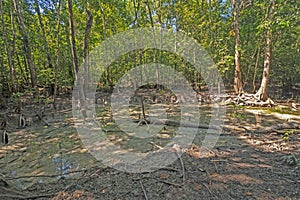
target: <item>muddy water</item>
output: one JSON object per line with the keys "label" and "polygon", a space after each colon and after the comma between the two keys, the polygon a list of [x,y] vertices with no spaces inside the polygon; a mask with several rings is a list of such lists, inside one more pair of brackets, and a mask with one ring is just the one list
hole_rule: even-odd
{"label": "muddy water", "polygon": [[[57,179],[78,176],[86,169],[96,165],[102,165],[97,160],[88,153],[80,139],[72,121],[70,117],[72,113],[68,113],[68,117],[59,122],[50,122],[51,126],[47,127],[41,126],[31,127],[21,130],[10,132],[10,144],[0,146],[0,176],[4,177],[10,184],[20,188],[26,188],[37,182],[52,182]],[[178,127],[167,127],[161,130],[156,134],[148,138],[136,138],[131,135],[129,136],[118,128],[111,117],[110,108],[97,108],[97,120],[106,132],[107,136],[111,141],[125,149],[130,149],[141,153],[152,151],[154,148],[153,143],[157,146],[164,146],[171,140]],[[276,124],[283,123],[288,120],[298,120],[299,115],[289,115],[289,119],[278,119],[278,114],[269,113],[259,110],[236,109],[228,108],[225,123],[237,124],[241,126],[255,127],[262,126],[268,126]],[[201,124],[209,124],[211,116],[211,107],[201,105],[200,110]],[[169,110],[167,114],[168,118],[175,120],[180,119],[178,107],[169,108]],[[206,133],[204,129],[199,129],[198,135],[195,142],[200,144]],[[145,130],[148,128],[144,125]]]}
{"label": "muddy water", "polygon": [[87,153],[87,150],[83,148],[82,144],[77,134],[76,129],[71,126],[64,126],[60,127],[59,126],[43,127],[36,127],[32,129],[19,130],[10,134],[10,143],[5,146],[0,146],[0,174],[13,185],[20,188],[26,188],[37,182],[45,182],[64,177],[74,176],[84,169],[96,164],[95,163],[95,159]]}

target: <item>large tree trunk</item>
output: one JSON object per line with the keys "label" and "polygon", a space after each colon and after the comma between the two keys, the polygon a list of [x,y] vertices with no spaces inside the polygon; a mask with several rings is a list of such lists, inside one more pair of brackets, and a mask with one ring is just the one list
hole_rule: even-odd
{"label": "large tree trunk", "polygon": [[29,69],[30,73],[31,83],[31,87],[35,89],[36,89],[36,73],[32,55],[31,50],[29,38],[26,30],[22,14],[21,13],[19,8],[19,4],[18,0],[13,0],[14,6],[14,8],[16,12],[17,19],[21,32],[23,39],[23,43],[25,51],[25,53]]}
{"label": "large tree trunk", "polygon": [[68,5],[69,19],[69,23],[70,41],[70,45],[72,54],[73,66],[75,80],[78,93],[79,101],[80,102],[78,102],[81,108],[84,106],[84,101],[85,97],[81,93],[82,90],[80,89],[82,88],[81,79],[79,75],[79,67],[77,54],[75,36],[75,30],[73,18],[73,7],[72,0],[68,0]]}
{"label": "large tree trunk", "polygon": [[268,85],[270,74],[271,57],[272,53],[271,48],[272,39],[271,24],[272,15],[275,7],[275,3],[274,0],[272,0],[269,12],[269,16],[268,18],[269,22],[267,28],[266,42],[265,55],[264,66],[263,75],[260,87],[256,94],[254,95],[260,100],[265,101],[268,99],[268,95],[267,91],[268,89]]}
{"label": "large tree trunk", "polygon": [[233,25],[234,23],[235,42],[235,64],[234,83],[234,90],[236,94],[239,94],[243,92],[242,75],[242,73],[240,63],[241,56],[240,53],[240,36],[238,20],[238,4],[237,0],[233,0],[233,12],[234,20]]}
{"label": "large tree trunk", "polygon": [[84,40],[84,56],[83,54],[84,60],[84,67],[85,67],[84,71],[84,75],[82,78],[79,74],[79,69],[75,40],[75,31],[73,19],[72,2],[72,0],[68,0],[69,21],[70,29],[70,33],[71,47],[73,59],[73,64],[75,76],[75,80],[77,84],[77,90],[79,98],[80,108],[83,116],[86,118],[86,102],[85,104],[86,97],[84,85],[87,84],[84,81],[85,77],[87,81],[88,77],[85,75],[88,75],[88,69],[87,71],[85,70],[88,65],[88,61],[84,59],[86,59],[88,51],[88,40],[90,33],[92,25],[93,20],[93,16],[89,10],[87,10],[87,14],[88,16],[86,30]]}

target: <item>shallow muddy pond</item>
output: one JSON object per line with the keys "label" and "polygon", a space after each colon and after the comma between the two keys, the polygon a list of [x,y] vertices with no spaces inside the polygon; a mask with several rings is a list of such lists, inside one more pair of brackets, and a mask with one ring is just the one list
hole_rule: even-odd
{"label": "shallow muddy pond", "polygon": [[25,188],[36,182],[42,182],[53,181],[53,179],[65,178],[69,176],[75,176],[79,172],[94,165],[96,160],[86,152],[88,151],[83,146],[77,134],[76,129],[69,126],[62,127],[62,128],[52,126],[50,127],[41,127],[37,129],[24,130],[20,130],[10,134],[10,143],[5,146],[1,146],[0,151],[0,160],[1,168],[0,173],[7,178],[8,181],[13,182],[16,187]]}
{"label": "shallow muddy pond", "polygon": [[[0,175],[4,177],[10,184],[20,188],[26,188],[37,182],[51,182],[55,179],[75,177],[86,170],[96,165],[106,167],[94,158],[88,151],[78,134],[71,116],[71,111],[64,113],[64,117],[60,116],[58,122],[53,117],[53,122],[49,121],[50,126],[38,126],[21,129],[9,133],[10,139],[9,144],[0,146]],[[154,133],[150,132],[147,124],[143,123],[140,124],[136,123],[126,127],[126,130],[132,129],[132,132],[127,134],[116,124],[110,108],[100,106],[96,108],[96,119],[97,125],[101,127],[109,142],[119,146],[125,151],[145,153],[155,150],[159,147],[163,147],[169,143],[175,137],[179,127],[177,126],[163,126]],[[234,109],[229,106],[226,110],[225,124],[235,125],[248,127],[269,126],[286,122],[288,120],[299,120],[299,114],[291,115],[284,115],[266,112],[262,110],[240,109]],[[206,105],[201,105],[199,108],[200,123],[208,125],[211,119],[212,113],[211,107]],[[177,106],[167,107],[162,106],[157,109],[166,109],[165,117],[174,120],[180,120],[180,110]],[[196,145],[200,146],[207,133],[207,129],[198,129],[194,142]],[[139,117],[134,115],[133,108],[127,108],[132,114],[130,119],[134,120]],[[143,137],[137,137],[135,130],[146,133]],[[221,139],[216,145],[222,144]],[[284,116],[280,120],[278,116]],[[159,113],[155,111],[154,116]],[[98,142],[96,137],[94,142]],[[92,131],[97,133],[97,130]]]}

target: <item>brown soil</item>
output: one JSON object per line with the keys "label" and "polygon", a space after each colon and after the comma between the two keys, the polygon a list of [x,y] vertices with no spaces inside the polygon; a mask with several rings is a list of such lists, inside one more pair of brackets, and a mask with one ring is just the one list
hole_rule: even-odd
{"label": "brown soil", "polygon": [[[101,166],[94,166],[78,172],[76,177],[60,178],[53,178],[52,183],[36,183],[25,189],[19,189],[14,185],[6,181],[7,177],[0,175],[0,199],[51,199],[55,200],[66,199],[167,199],[261,199],[300,199],[300,138],[299,130],[295,130],[288,138],[284,139],[282,134],[274,132],[260,134],[258,133],[234,130],[224,132],[220,137],[217,144],[205,158],[199,158],[199,148],[201,145],[201,140],[196,137],[193,145],[175,162],[171,165],[151,173],[133,174],[118,171],[114,169]],[[237,124],[241,125],[240,120],[228,120],[225,125],[237,126]],[[0,166],[5,167],[2,162],[0,158]],[[29,126],[26,131],[30,129]]]}

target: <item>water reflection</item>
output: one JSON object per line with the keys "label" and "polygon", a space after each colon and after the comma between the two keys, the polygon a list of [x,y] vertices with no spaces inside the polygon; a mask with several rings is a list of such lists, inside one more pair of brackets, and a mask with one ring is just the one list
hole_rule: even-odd
{"label": "water reflection", "polygon": [[[69,173],[71,169],[72,171],[72,164],[70,162],[63,158],[57,157],[58,158],[54,158],[53,161],[55,163],[56,167],[56,173],[60,175],[57,176],[57,179],[64,177],[68,177],[68,173]],[[78,170],[78,167],[77,168]]]}

